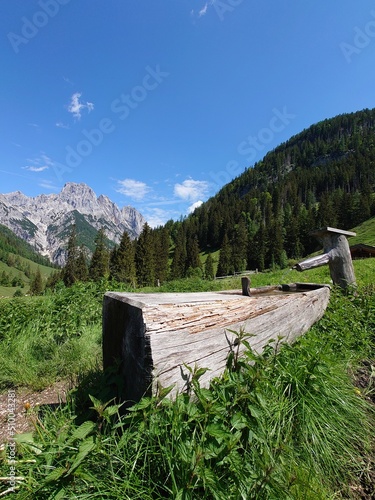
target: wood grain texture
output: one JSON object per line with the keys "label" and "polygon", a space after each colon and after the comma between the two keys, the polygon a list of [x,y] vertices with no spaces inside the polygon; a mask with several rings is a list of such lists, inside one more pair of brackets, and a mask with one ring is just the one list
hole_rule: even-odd
{"label": "wood grain texture", "polygon": [[306,331],[323,315],[329,301],[330,289],[326,287],[304,292],[290,293],[274,291],[274,287],[269,287],[268,293],[254,293],[249,296],[242,296],[240,292],[224,292],[146,294],[106,292],[104,300],[103,311],[103,359],[105,368],[114,365],[116,358],[121,361],[121,373],[124,380],[121,398],[127,400],[138,401],[144,393],[155,391],[158,381],[163,387],[174,385],[174,393],[185,388],[190,374],[184,365],[204,367],[209,369],[200,379],[203,386],[208,386],[210,380],[224,371],[230,347],[234,345],[236,337],[230,330],[237,331],[243,330],[253,335],[250,340],[253,349],[260,353],[270,340],[282,337],[282,342],[291,342]]}

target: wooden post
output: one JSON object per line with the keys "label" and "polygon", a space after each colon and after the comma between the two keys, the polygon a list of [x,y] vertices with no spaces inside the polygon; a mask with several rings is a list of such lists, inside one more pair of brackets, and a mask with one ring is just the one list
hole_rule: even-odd
{"label": "wooden post", "polygon": [[242,295],[246,296],[250,296],[250,287],[251,281],[250,283],[250,278],[246,277],[242,277],[241,279],[242,287]]}
{"label": "wooden post", "polygon": [[316,231],[312,232],[311,235],[315,236],[322,242],[324,250],[323,254],[311,258],[299,263],[295,267],[298,271],[302,271],[328,264],[330,269],[330,273],[333,283],[343,288],[356,285],[356,281],[352,261],[349,245],[347,237],[355,236],[356,233],[330,227],[326,227]]}

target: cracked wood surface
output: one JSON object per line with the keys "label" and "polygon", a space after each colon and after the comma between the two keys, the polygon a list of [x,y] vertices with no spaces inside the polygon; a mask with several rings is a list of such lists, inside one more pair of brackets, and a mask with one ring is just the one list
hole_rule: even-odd
{"label": "cracked wood surface", "polygon": [[265,293],[243,297],[240,292],[214,292],[147,294],[106,292],[103,305],[103,359],[105,368],[113,365],[116,360],[120,360],[124,386],[121,399],[136,401],[144,394],[154,392],[158,381],[164,387],[174,384],[174,392],[183,390],[187,382],[189,373],[185,365],[209,368],[200,380],[203,386],[207,386],[212,378],[220,375],[224,371],[230,346],[234,344],[236,337],[231,331],[244,331],[252,335],[249,341],[255,352],[261,352],[270,339],[292,342],[300,335],[304,333],[323,315],[329,300],[330,291],[328,287],[294,293],[276,292],[270,286],[270,294]]}

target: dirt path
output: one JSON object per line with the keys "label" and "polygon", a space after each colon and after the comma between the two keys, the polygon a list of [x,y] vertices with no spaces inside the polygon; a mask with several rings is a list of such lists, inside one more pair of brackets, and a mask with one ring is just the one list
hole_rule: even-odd
{"label": "dirt path", "polygon": [[68,382],[64,381],[60,381],[45,390],[34,392],[29,389],[11,389],[0,394],[0,450],[4,445],[14,434],[21,434],[33,430],[32,416],[33,414],[32,409],[41,405],[47,405],[56,404],[66,401],[66,393],[70,388]]}

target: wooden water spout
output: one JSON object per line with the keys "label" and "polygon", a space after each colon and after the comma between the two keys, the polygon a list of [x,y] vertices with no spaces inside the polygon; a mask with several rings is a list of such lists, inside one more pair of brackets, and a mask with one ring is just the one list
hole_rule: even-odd
{"label": "wooden water spout", "polygon": [[356,236],[356,233],[339,229],[329,227],[325,227],[317,231],[310,233],[322,242],[324,250],[323,254],[310,258],[297,264],[294,268],[300,271],[307,270],[327,264],[329,265],[330,273],[333,283],[343,288],[356,285],[356,280],[348,241],[346,237]]}

